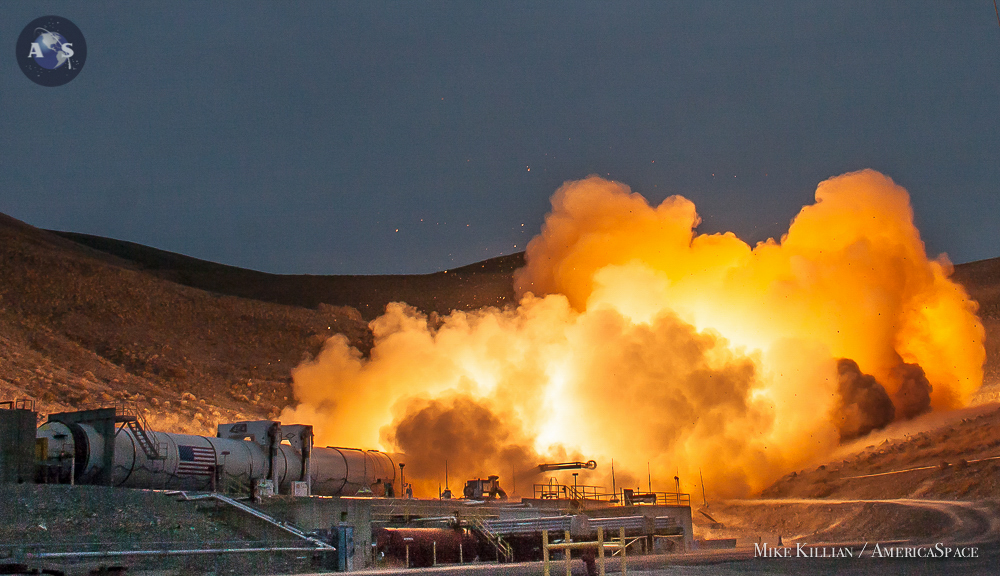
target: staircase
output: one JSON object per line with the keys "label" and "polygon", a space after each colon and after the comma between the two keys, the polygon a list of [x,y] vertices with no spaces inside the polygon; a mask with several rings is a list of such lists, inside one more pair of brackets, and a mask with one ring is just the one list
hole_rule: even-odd
{"label": "staircase", "polygon": [[513,562],[513,549],[502,537],[496,533],[479,517],[472,517],[471,521],[473,528],[485,537],[497,550],[497,560],[501,563],[509,563]]}
{"label": "staircase", "polygon": [[336,548],[321,540],[299,529],[293,525],[279,520],[257,509],[224,495],[217,493],[196,493],[190,494],[183,491],[171,491],[166,494],[177,495],[184,501],[190,501],[208,499],[213,499],[224,503],[312,544],[318,549],[329,550],[336,550]]}
{"label": "staircase", "polygon": [[166,458],[165,454],[161,453],[157,444],[147,433],[148,425],[142,414],[135,405],[128,403],[122,403],[116,407],[116,422],[123,423],[128,427],[140,448],[150,460],[162,460]]}

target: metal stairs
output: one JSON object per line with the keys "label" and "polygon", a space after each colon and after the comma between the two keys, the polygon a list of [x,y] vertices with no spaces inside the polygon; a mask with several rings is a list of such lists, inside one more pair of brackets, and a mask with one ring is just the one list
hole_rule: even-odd
{"label": "metal stairs", "polygon": [[116,407],[116,415],[115,419],[117,423],[123,423],[128,427],[139,446],[145,454],[149,460],[163,460],[167,456],[161,452],[156,442],[147,434],[148,424],[140,411],[133,405],[127,403],[123,403]]}
{"label": "metal stairs", "polygon": [[484,536],[496,548],[498,562],[504,562],[509,563],[513,562],[513,549],[501,536],[495,532],[479,517],[473,517],[470,519],[474,529]]}
{"label": "metal stairs", "polygon": [[215,492],[190,494],[182,491],[168,493],[180,495],[181,500],[188,501],[208,499],[214,499],[222,502],[304,540],[308,541],[319,549],[331,550],[336,548],[319,539],[304,532],[293,525],[279,520],[261,511],[227,496]]}

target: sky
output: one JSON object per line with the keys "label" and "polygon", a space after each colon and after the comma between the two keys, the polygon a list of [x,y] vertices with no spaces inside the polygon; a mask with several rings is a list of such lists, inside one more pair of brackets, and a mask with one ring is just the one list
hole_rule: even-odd
{"label": "sky", "polygon": [[[1000,26],[991,0],[880,2],[752,2],[365,2],[5,2],[0,5],[0,211],[38,227],[113,237],[236,266],[276,273],[341,274],[428,273],[518,251],[540,230],[552,194],[562,182],[597,174],[623,182],[655,203],[674,193],[693,199],[703,220],[698,232],[732,231],[751,244],[782,233],[822,179],[866,167],[881,171],[909,190],[921,232],[932,255],[945,251],[956,264],[1000,255]],[[62,87],[39,87],[23,75],[15,59],[14,42],[29,21],[50,13],[70,19],[85,35],[89,54],[80,75]]]}

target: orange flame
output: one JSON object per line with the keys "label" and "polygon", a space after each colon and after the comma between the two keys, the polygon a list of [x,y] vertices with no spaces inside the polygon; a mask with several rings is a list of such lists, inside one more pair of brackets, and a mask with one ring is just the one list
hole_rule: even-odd
{"label": "orange flame", "polygon": [[818,185],[815,204],[803,208],[780,241],[768,240],[752,248],[731,233],[700,235],[694,231],[700,220],[691,201],[676,195],[653,207],[623,184],[594,177],[565,183],[555,194],[543,230],[527,247],[527,265],[515,274],[515,286],[522,299],[517,309],[453,312],[436,326],[404,304],[393,304],[371,326],[376,340],[370,359],[363,358],[341,337],[332,338],[318,357],[293,371],[299,406],[282,417],[314,422],[319,437],[332,442],[407,451],[414,478],[436,488],[447,456],[455,479],[523,471],[547,457],[579,455],[606,461],[613,457],[624,485],[643,477],[648,462],[660,477],[692,477],[701,467],[709,488],[722,495],[742,495],[761,490],[778,477],[830,451],[845,432],[838,413],[865,411],[863,403],[849,406],[844,382],[872,382],[868,376],[845,376],[843,358],[885,388],[881,396],[912,407],[887,414],[914,414],[913,391],[921,391],[936,411],[965,405],[982,382],[984,329],[975,314],[976,304],[949,276],[952,269],[945,255],[930,261],[914,224],[907,192],[882,174],[868,170],[832,178]]}

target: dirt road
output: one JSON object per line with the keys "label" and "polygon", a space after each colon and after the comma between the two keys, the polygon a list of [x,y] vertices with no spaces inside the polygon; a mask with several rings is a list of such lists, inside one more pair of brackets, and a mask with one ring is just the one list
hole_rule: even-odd
{"label": "dirt road", "polygon": [[832,505],[883,505],[903,507],[904,509],[933,511],[946,517],[950,523],[942,527],[938,534],[928,534],[928,540],[967,544],[1000,543],[1000,516],[997,503],[944,500],[913,499],[909,498],[899,499],[796,499],[763,499],[730,501],[730,503],[745,506],[780,506],[799,505],[828,508]]}

